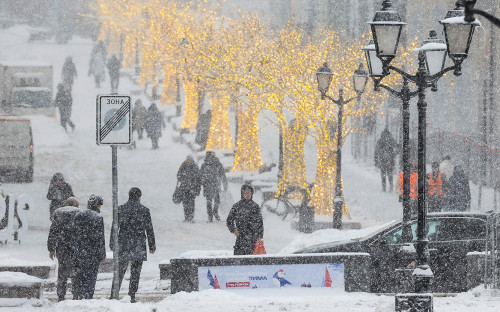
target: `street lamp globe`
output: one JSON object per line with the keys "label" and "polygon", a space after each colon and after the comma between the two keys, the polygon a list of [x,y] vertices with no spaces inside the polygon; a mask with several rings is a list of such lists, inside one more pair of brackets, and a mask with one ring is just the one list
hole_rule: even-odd
{"label": "street lamp globe", "polygon": [[365,57],[368,65],[369,75],[372,77],[383,77],[383,65],[381,60],[377,57],[375,45],[373,40],[370,40],[367,46],[363,49],[365,52]]}
{"label": "street lamp globe", "polygon": [[435,30],[431,30],[429,34],[429,38],[425,40],[420,48],[414,50],[418,52],[424,54],[426,68],[429,76],[432,76],[438,73],[444,69],[446,57],[447,47],[444,40],[437,38],[437,34]]}
{"label": "street lamp globe", "polygon": [[319,68],[316,73],[317,81],[318,85],[318,89],[323,97],[329,89],[331,82],[333,74],[331,70],[328,66],[327,62],[325,62],[322,67]]}
{"label": "street lamp globe", "polygon": [[368,23],[371,25],[372,37],[373,37],[377,56],[383,61],[384,65],[388,65],[396,55],[396,53],[400,37],[402,28],[407,23],[403,23],[398,13],[392,9],[392,5],[390,0],[384,0],[382,4],[382,9],[376,12],[373,21]]}
{"label": "street lamp globe", "polygon": [[[465,58],[467,58],[475,27],[481,25],[479,21],[475,19],[471,22],[466,22],[463,2],[460,0],[456,2],[456,8],[448,12],[444,20],[440,21],[444,28],[448,54],[450,58],[454,61],[455,65],[459,66]],[[461,74],[461,71],[456,71],[454,75]]]}
{"label": "street lamp globe", "polygon": [[354,88],[359,97],[365,90],[365,89],[368,79],[368,74],[364,67],[365,66],[361,63],[360,63],[358,68],[354,72],[353,78]]}

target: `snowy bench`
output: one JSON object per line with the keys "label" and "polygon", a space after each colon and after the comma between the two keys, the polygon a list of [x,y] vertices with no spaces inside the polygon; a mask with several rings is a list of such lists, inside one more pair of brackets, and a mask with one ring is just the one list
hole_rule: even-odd
{"label": "snowy bench", "polygon": [[25,273],[17,272],[0,272],[0,298],[28,298],[26,299],[35,298],[39,299],[42,297],[44,281],[42,279],[29,275]]}
{"label": "snowy bench", "polygon": [[[299,266],[302,265],[317,264],[325,266],[329,266],[333,264],[340,264],[343,268],[343,277],[342,281],[345,291],[350,292],[370,292],[370,270],[371,256],[367,253],[326,253],[324,254],[292,254],[276,255],[246,256],[223,256],[215,257],[191,258],[187,257],[170,259],[171,269],[172,274],[171,281],[171,293],[174,294],[178,292],[184,291],[188,292],[200,290],[200,284],[206,281],[207,275],[213,279],[217,280],[217,270],[242,270],[241,280],[232,282],[224,281],[219,274],[221,286],[230,287],[239,287],[232,284],[244,285],[240,287],[253,288],[252,281],[258,278],[272,280],[274,276],[269,274],[262,276],[262,273],[255,273],[258,277],[248,275],[254,274],[248,272],[252,271],[258,272],[268,270],[274,270],[279,271],[281,267],[291,268],[295,265]],[[206,273],[207,268],[213,272]],[[236,275],[240,274],[234,272],[231,274]],[[245,282],[245,278],[251,279]],[[296,282],[293,287],[298,286]],[[307,272],[304,278],[307,279]],[[202,281],[198,280],[201,276]]]}

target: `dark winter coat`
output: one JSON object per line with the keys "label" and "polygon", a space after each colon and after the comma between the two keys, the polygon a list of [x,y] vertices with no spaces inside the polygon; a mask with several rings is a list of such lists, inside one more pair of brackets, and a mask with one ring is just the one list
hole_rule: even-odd
{"label": "dark winter coat", "polygon": [[399,151],[398,145],[396,141],[392,136],[388,129],[384,129],[379,140],[377,141],[375,151],[375,160],[374,158],[375,166],[384,171],[392,172],[394,168],[395,164],[395,158]]}
{"label": "dark winter coat", "polygon": [[119,79],[121,64],[117,57],[114,55],[112,55],[108,61],[106,65],[108,69],[109,75],[111,79]]}
{"label": "dark winter coat", "polygon": [[51,225],[47,242],[47,247],[49,252],[55,252],[57,257],[60,259],[67,259],[71,260],[73,257],[73,250],[75,242],[75,228],[73,222],[74,218],[78,212],[82,211],[81,209],[71,206],[65,206],[55,210],[54,215],[54,220]]}
{"label": "dark winter coat", "polygon": [[468,179],[463,170],[460,166],[456,166],[454,169],[453,175],[449,178],[446,189],[447,193],[447,201],[446,205],[445,210],[452,211],[466,211],[470,209],[470,202],[471,198],[469,182]]}
{"label": "dark winter coat", "polygon": [[163,116],[157,107],[155,103],[152,103],[148,109],[146,117],[146,121],[145,128],[149,138],[157,138],[161,137],[162,133],[162,127],[164,124]]}
{"label": "dark winter coat", "polygon": [[200,194],[201,188],[201,174],[200,170],[197,165],[194,161],[188,162],[186,159],[181,165],[178,171],[177,176],[178,183],[182,194],[183,201],[192,201]]}
{"label": "dark winter coat", "polygon": [[63,65],[62,72],[61,76],[63,84],[67,86],[72,86],[74,82],[74,80],[77,76],[76,66],[75,65],[72,61],[72,57],[67,57],[64,64]]}
{"label": "dark winter coat", "polygon": [[146,122],[147,110],[142,104],[140,100],[137,100],[134,106],[134,108],[132,112],[132,126],[133,130],[139,131],[143,129],[144,129]]}
{"label": "dark winter coat", "polygon": [[60,88],[58,85],[58,90],[54,101],[54,105],[59,108],[60,113],[61,117],[59,118],[68,120],[71,116],[72,106],[72,97],[70,92],[62,85],[60,85]]}
{"label": "dark winter coat", "polygon": [[[64,176],[60,173],[56,173],[52,178],[49,187],[47,195],[47,199],[51,201],[50,206],[51,216],[55,209],[59,208],[64,206],[64,202],[70,197],[74,196],[72,188],[69,184],[64,181]],[[61,181],[60,183],[56,184],[57,179]]]}
{"label": "dark winter coat", "polygon": [[204,162],[201,167],[201,175],[202,179],[203,191],[204,196],[208,198],[212,198],[221,191],[221,183],[223,183],[225,189],[227,186],[227,180],[223,166],[219,160],[216,156],[209,156],[211,157],[206,157]]}
{"label": "dark winter coat", "polygon": [[233,233],[237,230],[239,233],[234,246],[234,255],[249,255],[253,254],[255,244],[259,238],[263,238],[263,234],[264,230],[263,225],[263,220],[259,205],[251,199],[249,200],[244,199],[242,193],[242,199],[235,204],[234,204],[229,213],[226,224],[230,232]]}
{"label": "dark winter coat", "polygon": [[106,255],[103,218],[97,210],[85,209],[77,213],[73,221],[75,232],[74,256],[75,266],[88,266],[92,264],[96,264],[100,261],[106,259]]}
{"label": "dark winter coat", "polygon": [[[120,259],[134,261],[146,261],[147,257],[146,238],[148,243],[150,252],[156,250],[155,237],[149,209],[141,204],[138,200],[128,200],[126,203],[118,207],[119,212],[118,225],[119,229],[118,233],[119,249],[119,255]],[[113,247],[114,228],[111,232],[110,246],[111,250]]]}

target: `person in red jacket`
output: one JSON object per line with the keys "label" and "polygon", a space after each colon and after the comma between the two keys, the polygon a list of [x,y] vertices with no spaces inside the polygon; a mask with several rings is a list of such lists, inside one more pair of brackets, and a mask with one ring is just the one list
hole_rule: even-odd
{"label": "person in red jacket", "polygon": [[432,171],[428,173],[427,178],[427,202],[428,212],[439,212],[441,211],[444,192],[443,184],[446,179],[446,175],[439,170],[439,162],[432,162]]}

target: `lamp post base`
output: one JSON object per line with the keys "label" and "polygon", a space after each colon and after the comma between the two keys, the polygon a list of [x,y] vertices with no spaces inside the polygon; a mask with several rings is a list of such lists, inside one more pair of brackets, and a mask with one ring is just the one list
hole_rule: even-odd
{"label": "lamp post base", "polygon": [[396,294],[395,299],[395,312],[433,312],[433,294],[429,293],[407,293],[403,294]]}

